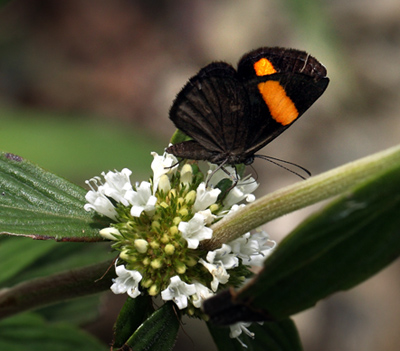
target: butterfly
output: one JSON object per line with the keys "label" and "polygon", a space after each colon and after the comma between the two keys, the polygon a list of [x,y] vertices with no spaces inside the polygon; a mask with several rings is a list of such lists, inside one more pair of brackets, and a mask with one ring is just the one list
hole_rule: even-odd
{"label": "butterfly", "polygon": [[318,60],[303,51],[276,47],[263,47],[245,54],[239,61],[237,71],[226,62],[214,62],[204,67],[194,76],[188,82],[179,93],[173,103],[169,115],[176,127],[192,139],[169,146],[165,151],[183,159],[205,160],[220,166],[242,164],[249,165],[254,161],[255,153],[269,143],[295,122],[324,92],[330,80],[326,76],[326,69]]}

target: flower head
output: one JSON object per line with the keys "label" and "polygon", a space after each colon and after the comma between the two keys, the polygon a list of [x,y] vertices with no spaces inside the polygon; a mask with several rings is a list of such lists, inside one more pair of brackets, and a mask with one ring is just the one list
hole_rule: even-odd
{"label": "flower head", "polygon": [[[110,224],[99,232],[104,239],[112,240],[112,248],[120,252],[116,269],[117,278],[112,281],[111,290],[117,294],[126,293],[133,298],[141,294],[153,296],[160,295],[164,301],[172,300],[184,313],[202,318],[206,317],[200,308],[204,300],[212,296],[220,290],[229,286],[240,287],[244,278],[252,274],[246,266],[261,264],[273,246],[267,235],[263,231],[252,235],[248,233],[209,252],[202,250],[200,244],[213,236],[212,224],[244,205],[241,202],[254,200],[252,193],[258,185],[253,178],[240,179],[235,170],[230,166],[217,170],[215,165],[209,165],[210,170],[201,171],[197,165],[179,163],[173,155],[152,153],[154,158],[151,167],[154,175],[148,180],[133,184],[130,179],[132,175],[130,170],[110,171],[88,181],[90,189],[86,196],[88,203],[84,206],[87,211],[94,210],[110,219]],[[239,335],[238,332],[246,331],[243,326],[236,326],[232,335]],[[226,179],[232,180],[233,187],[226,190]],[[237,183],[227,172],[239,178]],[[220,190],[219,183],[224,183]]]}

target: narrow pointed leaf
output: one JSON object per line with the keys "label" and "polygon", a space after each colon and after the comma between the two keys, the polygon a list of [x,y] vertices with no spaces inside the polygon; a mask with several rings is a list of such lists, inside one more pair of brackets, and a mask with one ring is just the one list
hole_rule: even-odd
{"label": "narrow pointed leaf", "polygon": [[314,305],[320,300],[338,291],[349,289],[367,279],[388,265],[400,255],[400,169],[398,167],[362,184],[307,220],[296,229],[281,243],[273,254],[266,260],[264,269],[251,283],[236,293],[228,293],[230,297],[223,296],[210,299],[205,303],[205,309],[215,323],[230,324],[240,320],[258,320],[281,319],[304,310]]}
{"label": "narrow pointed leaf", "polygon": [[20,235],[40,239],[54,239],[66,241],[98,241],[103,240],[98,233],[99,229],[107,226],[107,222],[102,221],[83,209],[86,191],[82,188],[35,165],[18,156],[8,153],[0,153],[0,234]]}

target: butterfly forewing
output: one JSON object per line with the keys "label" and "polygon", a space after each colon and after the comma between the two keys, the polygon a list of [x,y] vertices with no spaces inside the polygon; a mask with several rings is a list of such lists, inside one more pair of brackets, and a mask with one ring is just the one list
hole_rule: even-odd
{"label": "butterfly forewing", "polygon": [[249,110],[247,96],[243,86],[238,80],[236,76],[236,72],[230,65],[223,63],[214,63],[204,68],[194,77],[189,82],[178,95],[170,111],[170,117],[177,127],[196,141],[207,150],[211,152],[217,152],[223,154],[234,152],[238,147],[237,140],[245,139],[249,131],[246,127],[246,122],[245,117]]}

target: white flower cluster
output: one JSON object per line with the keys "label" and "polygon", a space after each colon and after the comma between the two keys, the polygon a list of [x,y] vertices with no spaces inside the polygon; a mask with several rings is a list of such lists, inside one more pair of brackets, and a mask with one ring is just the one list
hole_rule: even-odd
{"label": "white flower cluster", "polygon": [[[260,266],[273,249],[274,243],[263,230],[253,234],[247,233],[236,239],[226,243],[220,248],[209,252],[203,257],[199,257],[197,263],[205,267],[212,277],[209,287],[195,278],[191,282],[183,281],[178,273],[170,278],[169,285],[160,291],[163,301],[173,300],[180,310],[188,307],[188,303],[196,308],[200,308],[203,301],[216,293],[220,284],[228,284],[230,277],[228,271],[233,270],[241,264],[247,266]],[[118,222],[118,213],[115,204],[120,204],[130,209],[130,216],[139,217],[144,213],[148,216],[152,216],[156,211],[159,191],[165,193],[171,192],[170,180],[177,170],[178,162],[174,156],[169,154],[159,155],[152,153],[154,159],[151,166],[153,173],[152,183],[144,181],[134,187],[130,180],[131,171],[127,169],[117,172],[102,173],[104,180],[99,177],[93,178],[87,182],[91,189],[85,197],[88,202],[85,206],[86,211],[93,210]],[[177,229],[186,242],[188,249],[194,250],[198,248],[200,241],[212,238],[213,232],[209,225],[213,223],[216,219],[235,211],[244,204],[237,204],[244,200],[251,202],[255,199],[252,193],[258,185],[253,178],[244,178],[235,185],[224,198],[223,207],[216,215],[213,209],[222,190],[208,186],[212,180],[215,185],[221,180],[228,177],[227,173],[234,174],[234,169],[226,167],[227,172],[221,170],[209,169],[206,181],[200,183],[192,194],[194,200],[192,207],[193,215],[189,220],[178,222]],[[116,270],[117,278],[113,280],[111,290],[117,294],[126,293],[133,298],[141,294],[140,287],[141,279],[145,280],[144,272],[127,269],[125,265],[116,263]],[[192,167],[187,164],[180,169],[180,185],[192,184]],[[100,231],[101,235],[107,239],[117,241],[122,239],[122,234],[114,226]],[[144,253],[148,250],[149,242],[143,239],[136,239],[133,244],[138,253]],[[231,326],[231,337],[237,338],[243,331],[248,332],[244,323]],[[165,245],[165,252],[174,251],[173,245]],[[120,258],[126,262],[121,252]],[[157,263],[152,263],[156,269]]]}
{"label": "white flower cluster", "polygon": [[[91,190],[87,193],[85,198],[89,202],[83,207],[88,211],[92,209],[99,213],[108,217],[116,221],[117,214],[115,207],[110,198],[126,206],[131,205],[131,215],[138,218],[142,212],[150,213],[155,210],[155,206],[157,198],[151,194],[151,186],[150,182],[142,181],[136,192],[133,188],[129,178],[132,172],[126,168],[119,172],[115,172],[101,173],[105,180],[104,184],[100,177],[95,177],[85,183],[90,186]],[[96,190],[93,185],[97,186]]]}

